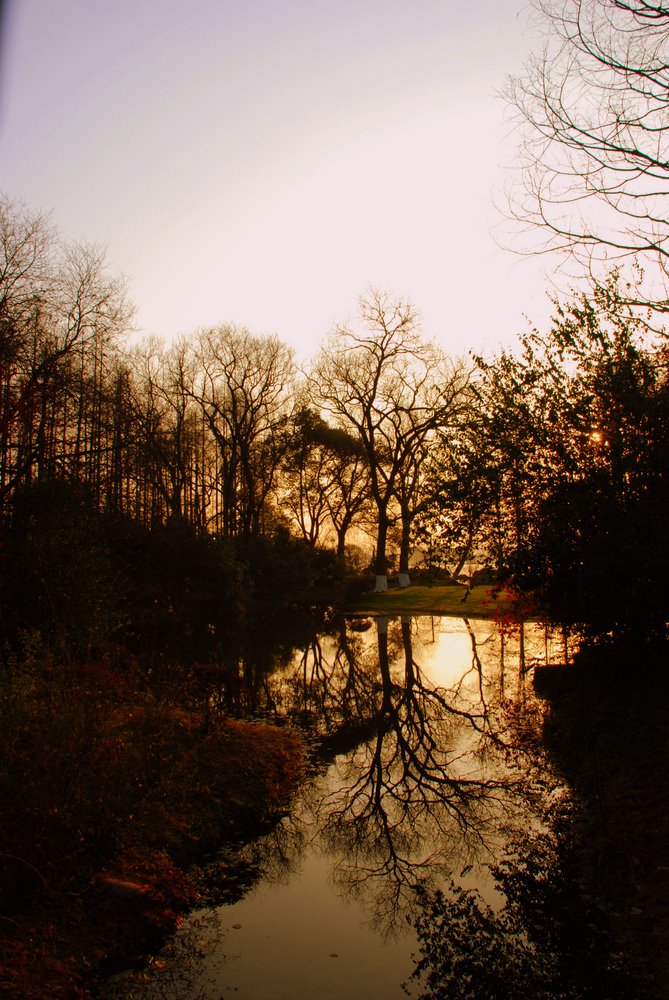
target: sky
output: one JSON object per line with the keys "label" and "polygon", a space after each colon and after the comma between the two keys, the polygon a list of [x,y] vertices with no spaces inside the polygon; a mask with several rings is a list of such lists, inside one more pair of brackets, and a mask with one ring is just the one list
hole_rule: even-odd
{"label": "sky", "polygon": [[337,322],[355,321],[358,297],[372,286],[411,300],[421,314],[423,332],[454,354],[495,350],[533,322],[541,325],[549,315],[545,258],[522,257],[506,249],[511,237],[502,210],[518,144],[501,93],[507,74],[518,73],[539,39],[526,2],[515,0],[293,0],[6,0],[0,71],[0,192],[51,214],[63,238],[105,245],[111,271],[125,274],[139,332],[169,339],[208,326],[235,322],[259,334],[277,334],[306,359]]}

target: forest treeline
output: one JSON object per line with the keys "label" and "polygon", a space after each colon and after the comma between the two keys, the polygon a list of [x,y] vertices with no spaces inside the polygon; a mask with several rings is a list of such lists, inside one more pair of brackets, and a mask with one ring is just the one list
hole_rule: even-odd
{"label": "forest treeline", "polygon": [[[335,328],[305,369],[297,369],[293,350],[279,339],[228,325],[201,330],[173,342],[128,340],[132,315],[121,280],[109,274],[96,248],[63,244],[45,217],[4,198],[0,216],[0,510],[6,567],[20,559],[31,568],[25,587],[42,589],[42,604],[59,603],[47,578],[56,578],[68,560],[89,594],[63,592],[58,610],[104,601],[113,608],[109,574],[97,597],[90,564],[77,565],[77,545],[96,549],[92,513],[154,532],[167,529],[216,543],[219,568],[225,563],[228,592],[246,587],[299,589],[344,567],[362,570],[364,549],[373,550],[377,590],[386,588],[389,563],[408,584],[410,563],[455,577],[476,565],[535,601],[536,610],[597,631],[663,629],[667,557],[667,343],[629,303],[629,291],[616,271],[589,293],[558,302],[550,329],[520,335],[518,348],[487,359],[451,358],[421,334],[417,312],[410,303],[374,289],[361,298],[358,324]],[[188,573],[184,554],[161,572]],[[279,560],[269,555],[276,544],[285,546]],[[232,566],[246,552],[243,572]]]}

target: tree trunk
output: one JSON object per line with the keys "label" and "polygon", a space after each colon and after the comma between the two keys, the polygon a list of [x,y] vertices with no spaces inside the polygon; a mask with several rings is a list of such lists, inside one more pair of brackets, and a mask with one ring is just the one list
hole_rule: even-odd
{"label": "tree trunk", "polygon": [[336,553],[339,564],[343,567],[345,566],[346,558],[346,545],[347,527],[341,527],[336,529],[337,539],[337,548]]}
{"label": "tree trunk", "polygon": [[388,590],[387,574],[386,549],[388,525],[388,521],[385,511],[379,513],[379,517],[377,533],[377,543],[375,563],[375,569],[376,579],[374,592],[384,592]]}
{"label": "tree trunk", "polygon": [[[383,690],[383,702],[380,713],[382,717],[390,709],[392,701],[392,686],[388,646],[388,617],[381,616],[376,619],[379,666],[382,680]],[[379,733],[383,732],[381,727]]]}
{"label": "tree trunk", "polygon": [[401,622],[403,645],[405,656],[405,689],[407,692],[413,689],[415,682],[415,676],[412,646],[411,626],[412,620],[411,616],[402,616]]}
{"label": "tree trunk", "polygon": [[452,572],[452,577],[457,580],[459,577],[469,556],[471,550],[473,538],[473,531],[470,525],[468,532],[467,540],[464,547],[461,551],[459,559]]}
{"label": "tree trunk", "polygon": [[410,552],[410,536],[412,519],[408,511],[402,510],[402,531],[400,547],[399,570],[399,585],[401,589],[410,586],[409,566]]}

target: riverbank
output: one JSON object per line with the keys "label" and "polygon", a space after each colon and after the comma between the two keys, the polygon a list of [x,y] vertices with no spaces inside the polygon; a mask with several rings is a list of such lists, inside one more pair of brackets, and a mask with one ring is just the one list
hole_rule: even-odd
{"label": "riverbank", "polygon": [[446,584],[424,585],[415,584],[405,588],[394,588],[381,593],[371,592],[363,593],[344,605],[346,611],[365,614],[384,615],[410,614],[441,615],[489,619],[503,616],[511,612],[514,598],[506,591],[493,592],[489,585],[479,585],[469,588],[459,584]]}
{"label": "riverbank", "polygon": [[177,927],[181,914],[198,900],[197,888],[185,873],[188,865],[208,848],[258,826],[286,808],[303,770],[303,742],[294,731],[263,724],[228,721],[144,697],[113,704],[95,685],[59,693],[45,685],[16,693],[15,718],[4,704],[5,754],[0,770],[3,846],[0,855],[3,912],[0,918],[0,995],[17,1000],[93,997],[96,982],[113,970],[136,961]]}
{"label": "riverbank", "polygon": [[548,698],[549,706],[544,726],[544,743],[553,762],[576,792],[581,807],[576,828],[577,854],[584,891],[604,911],[622,951],[635,968],[649,972],[651,996],[669,998],[669,778],[669,687],[660,657],[655,665],[638,656],[624,664],[608,664],[606,655],[566,669]]}

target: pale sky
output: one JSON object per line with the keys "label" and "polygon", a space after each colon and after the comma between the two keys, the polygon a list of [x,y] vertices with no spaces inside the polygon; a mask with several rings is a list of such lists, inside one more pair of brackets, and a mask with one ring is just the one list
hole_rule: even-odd
{"label": "pale sky", "polygon": [[528,25],[529,11],[524,0],[283,0],[10,0],[6,7],[0,83],[0,191],[37,209],[49,211],[64,238],[106,245],[111,268],[126,275],[140,331],[168,338],[205,326],[234,321],[258,333],[275,333],[307,357],[336,322],[355,315],[357,298],[371,285],[411,299],[423,316],[423,331],[453,353],[494,349],[528,327],[523,314],[542,324],[548,314],[544,259],[522,259],[496,245],[494,234],[502,222],[498,209],[516,147],[500,92],[507,73],[519,72],[536,38]]}

